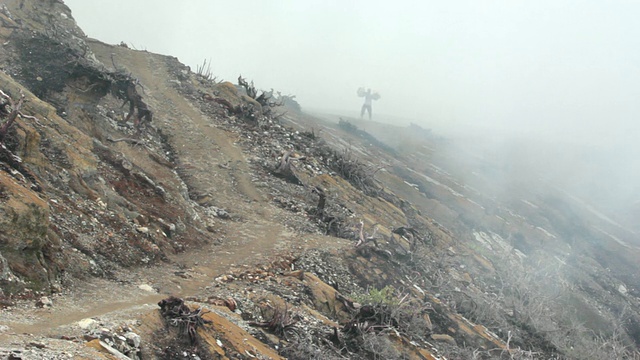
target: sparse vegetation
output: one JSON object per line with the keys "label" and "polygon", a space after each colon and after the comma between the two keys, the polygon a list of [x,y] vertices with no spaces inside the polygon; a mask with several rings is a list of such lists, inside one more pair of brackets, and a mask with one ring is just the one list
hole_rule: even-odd
{"label": "sparse vegetation", "polygon": [[[273,94],[273,89],[270,91],[261,91],[256,88],[253,82],[249,83],[240,75],[238,78],[238,85],[244,89],[248,97],[256,101],[260,106],[260,115],[270,118],[278,118],[284,114],[279,114],[277,115],[273,113],[273,108],[285,105],[282,99],[276,99]],[[257,109],[249,109],[254,111]]]}
{"label": "sparse vegetation", "polygon": [[399,299],[394,295],[395,289],[391,286],[386,286],[381,289],[377,289],[373,287],[369,288],[367,293],[363,294],[358,294],[356,293],[351,295],[353,300],[362,304],[377,305],[382,305],[395,306],[399,304]]}
{"label": "sparse vegetation", "polygon": [[353,299],[361,304],[361,306],[350,321],[345,325],[344,330],[345,334],[360,334],[375,333],[392,329],[401,333],[408,338],[419,339],[425,340],[430,333],[426,320],[423,317],[429,307],[421,304],[407,294],[400,296],[394,288],[389,285],[381,289],[369,288],[368,294],[354,294]]}
{"label": "sparse vegetation", "polygon": [[255,321],[249,322],[250,325],[264,328],[282,338],[289,341],[299,336],[294,327],[294,326],[297,321],[293,319],[291,312],[286,304],[283,306],[278,305],[274,306],[267,305],[261,308],[262,316],[266,320],[262,322],[257,322]]}
{"label": "sparse vegetation", "polygon": [[215,83],[217,79],[213,74],[211,70],[211,59],[207,60],[208,59],[204,59],[202,64],[196,66],[196,75],[207,81],[209,81]]}
{"label": "sparse vegetation", "polygon": [[331,149],[326,160],[328,166],[346,180],[350,182],[353,186],[361,190],[368,195],[376,195],[380,188],[375,179],[375,174],[383,167],[376,165],[366,165],[359,160],[354,154],[352,148],[346,148],[341,151]]}

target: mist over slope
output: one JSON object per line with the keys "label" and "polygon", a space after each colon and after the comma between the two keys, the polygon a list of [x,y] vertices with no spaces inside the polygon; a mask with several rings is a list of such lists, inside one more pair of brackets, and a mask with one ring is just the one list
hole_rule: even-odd
{"label": "mist over slope", "polygon": [[0,86],[3,94],[0,145],[0,356],[67,357],[72,353],[89,358],[187,358],[458,359],[545,358],[578,359],[637,358],[640,345],[640,278],[636,235],[597,202],[609,188],[594,194],[590,174],[609,172],[593,164],[590,149],[490,135],[452,136],[421,124],[401,124],[358,119],[344,114],[311,116],[292,97],[242,77],[227,82],[181,63],[177,58],[134,49],[126,43],[112,45],[87,37],[74,22],[70,9],[59,1],[15,0],[0,8]]}
{"label": "mist over slope", "polygon": [[[640,154],[635,136],[640,130],[637,120],[640,75],[635,65],[639,60],[636,20],[640,12],[640,5],[625,1],[614,1],[606,5],[597,3],[540,1],[526,4],[501,1],[486,3],[463,2],[454,4],[426,1],[420,4],[353,3],[348,5],[318,1],[301,4],[294,1],[260,4],[241,2],[214,5],[206,1],[194,1],[188,5],[176,6],[170,2],[142,1],[131,4],[122,0],[98,6],[77,0],[69,0],[76,18],[89,35],[114,44],[124,42],[139,48],[177,56],[193,69],[207,58],[220,78],[233,79],[240,73],[285,93],[296,94],[303,107],[339,109],[341,115],[354,116],[362,104],[355,92],[360,85],[381,91],[383,98],[374,104],[374,113],[404,118],[442,134],[457,133],[477,143],[476,134],[508,152],[497,157],[509,156],[511,138],[520,144],[527,143],[528,153],[535,156],[532,161],[541,162],[559,159],[546,167],[568,170],[564,178],[581,177],[571,185],[608,212],[623,215],[640,200],[640,192],[632,184],[640,182],[636,159]],[[136,16],[153,5],[156,15]],[[182,19],[191,19],[189,26],[179,26]],[[121,6],[130,9],[123,14],[119,10]]]}
{"label": "mist over slope", "polygon": [[[565,193],[593,213],[606,218],[633,232],[634,241],[638,242],[637,231],[637,224],[630,215],[637,210],[640,194],[636,179],[639,173],[635,153],[623,144],[613,146],[545,140],[526,137],[518,137],[499,139],[475,138],[452,138],[457,147],[451,151],[460,150],[460,158],[467,156],[474,156],[492,164],[497,170],[493,175],[492,182],[496,185],[496,189],[485,189],[489,192],[508,197],[510,184],[524,183],[534,192],[541,192],[550,187]],[[472,176],[467,181],[470,186],[474,186],[474,180]]]}

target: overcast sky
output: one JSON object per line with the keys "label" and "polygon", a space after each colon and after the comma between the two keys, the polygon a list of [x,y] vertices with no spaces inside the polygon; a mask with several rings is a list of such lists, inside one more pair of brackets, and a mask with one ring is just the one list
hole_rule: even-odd
{"label": "overcast sky", "polygon": [[559,134],[578,140],[605,142],[634,142],[640,130],[637,119],[640,106],[639,72],[640,56],[640,1],[515,1],[308,1],[112,0],[108,1],[66,0],[76,20],[88,35],[109,43],[125,42],[138,48],[176,56],[193,69],[205,59],[212,59],[212,71],[220,78],[234,81],[239,74],[254,80],[258,87],[271,88],[296,95],[304,107],[329,109],[350,114],[358,112],[362,102],[355,94],[359,86],[373,87],[383,98],[374,104],[374,112],[407,118],[437,129],[442,126],[483,128],[502,131],[548,135]]}

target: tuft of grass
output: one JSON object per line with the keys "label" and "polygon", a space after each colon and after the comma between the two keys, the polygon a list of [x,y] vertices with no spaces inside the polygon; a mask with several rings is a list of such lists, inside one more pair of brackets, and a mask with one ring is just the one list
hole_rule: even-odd
{"label": "tuft of grass", "polygon": [[208,59],[204,59],[202,64],[196,66],[196,75],[208,81],[212,81],[214,82],[216,81],[216,77],[214,77],[212,72],[211,69],[211,59],[207,60]]}

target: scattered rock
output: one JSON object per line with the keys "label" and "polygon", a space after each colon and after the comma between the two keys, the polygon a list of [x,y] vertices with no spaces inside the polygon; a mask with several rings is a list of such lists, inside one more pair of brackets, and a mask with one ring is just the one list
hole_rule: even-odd
{"label": "scattered rock", "polygon": [[214,207],[210,207],[210,212],[216,217],[223,219],[230,219],[231,217],[229,213],[226,210]]}
{"label": "scattered rock", "polygon": [[40,349],[42,349],[46,348],[46,345],[42,343],[35,342],[31,342],[27,345],[30,347],[34,347]]}
{"label": "scattered rock", "polygon": [[102,352],[110,354],[114,358],[118,360],[130,360],[131,358],[125,355],[107,343],[103,341],[97,339],[87,343],[87,346],[92,347]]}
{"label": "scattered rock", "polygon": [[156,293],[156,290],[154,288],[147,284],[142,284],[138,286],[138,288],[144,291],[150,292],[152,293]]}
{"label": "scattered rock", "polygon": [[62,292],[62,287],[60,284],[56,283],[52,283],[50,287],[51,292],[54,294],[58,294]]}
{"label": "scattered rock", "polygon": [[185,271],[177,271],[173,274],[184,279],[188,279],[192,277],[192,276]]}
{"label": "scattered rock", "polygon": [[141,337],[137,334],[133,332],[128,332],[123,335],[126,339],[127,343],[135,348],[139,348],[140,346],[141,341]]}
{"label": "scattered rock", "polygon": [[234,277],[231,275],[224,275],[217,277],[215,280],[218,282],[225,283],[230,282],[234,280]]}
{"label": "scattered rock", "polygon": [[53,306],[53,302],[48,298],[49,297],[43,296],[36,302],[36,306],[40,308],[49,308]]}
{"label": "scattered rock", "polygon": [[94,329],[97,325],[99,323],[95,320],[90,318],[86,318],[77,322],[77,324],[81,329],[90,331]]}
{"label": "scattered rock", "polygon": [[618,289],[617,289],[619,293],[623,295],[627,294],[628,291],[625,285],[621,284],[622,285],[619,285]]}
{"label": "scattered rock", "polygon": [[148,234],[149,232],[149,228],[147,227],[140,226],[142,227],[136,227],[136,231],[143,234]]}

